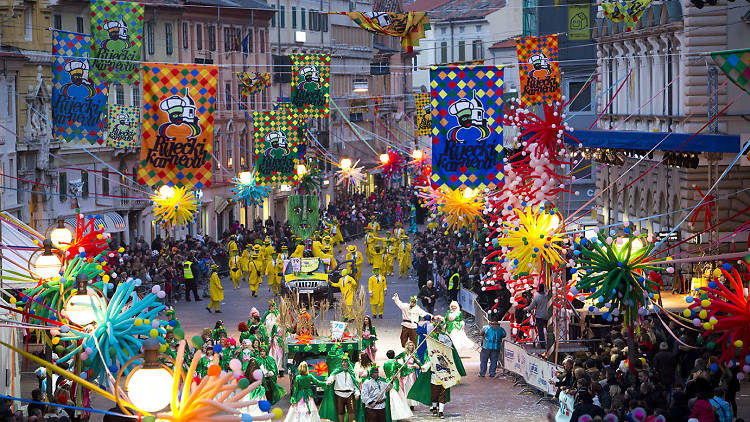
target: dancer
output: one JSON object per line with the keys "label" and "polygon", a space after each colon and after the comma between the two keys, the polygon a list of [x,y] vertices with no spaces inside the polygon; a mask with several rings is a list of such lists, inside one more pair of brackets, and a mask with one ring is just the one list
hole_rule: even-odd
{"label": "dancer", "polygon": [[450,337],[456,349],[463,352],[473,351],[475,347],[474,342],[469,339],[464,330],[465,324],[460,306],[457,301],[452,301],[449,306],[449,309],[446,313],[445,319],[446,325],[446,332]]}
{"label": "dancer", "polygon": [[294,380],[294,384],[293,393],[290,399],[290,407],[284,422],[320,422],[318,410],[314,400],[314,386],[325,387],[326,383],[318,380],[315,376],[310,375],[307,363],[303,361],[298,365],[298,373]]}
{"label": "dancer", "polygon": [[275,302],[273,299],[269,301],[269,309],[264,313],[263,322],[268,336],[269,354],[274,360],[279,370],[279,376],[283,376],[283,348],[282,350],[283,335],[280,331],[277,322],[279,312]]}
{"label": "dancer", "polygon": [[250,257],[249,272],[249,284],[251,291],[253,297],[257,297],[258,289],[260,284],[262,280],[262,275],[266,268],[263,265],[263,259],[261,255],[261,249],[260,245],[256,245],[253,247],[253,251]]}
{"label": "dancer", "polygon": [[349,275],[349,270],[345,269],[341,271],[341,276],[337,282],[329,284],[333,287],[337,287],[341,290],[342,300],[345,305],[345,315],[344,317],[345,321],[349,321],[354,318],[353,311],[353,303],[356,287],[356,281]]}
{"label": "dancer", "polygon": [[348,357],[344,355],[341,359],[340,363],[331,373],[327,379],[326,383],[327,385],[319,413],[321,419],[343,422],[353,422],[358,418],[359,410],[360,383],[358,378],[352,369]]}
{"label": "dancer", "polygon": [[211,266],[212,272],[210,279],[210,285],[209,287],[211,303],[205,308],[211,313],[212,306],[215,309],[215,313],[221,313],[220,307],[220,303],[224,298],[223,288],[219,277],[217,273],[218,265],[214,264]]}
{"label": "dancer", "polygon": [[[396,359],[402,367],[399,373],[399,385],[405,396],[409,396],[408,395],[416,380],[416,370],[422,366],[415,353],[415,344],[409,340],[408,341],[403,352],[396,356]],[[411,410],[419,403],[414,400],[408,399],[408,403]]]}
{"label": "dancer", "polygon": [[[261,383],[242,399],[246,401],[253,400],[266,400],[266,391],[264,383]],[[244,372],[244,376],[249,380],[254,381],[254,372],[257,370],[261,370],[255,358],[251,358]],[[260,416],[265,413],[261,411],[258,404],[256,403],[240,409],[241,412],[253,416]]]}
{"label": "dancer", "polygon": [[398,294],[397,293],[393,295],[393,299],[396,305],[402,312],[402,321],[401,325],[402,329],[400,339],[403,348],[405,345],[407,340],[411,340],[415,344],[417,341],[417,335],[416,328],[420,318],[431,314],[429,314],[418,306],[417,305],[417,299],[414,295],[410,298],[410,302],[407,304],[399,300]]}
{"label": "dancer", "polygon": [[372,323],[371,319],[369,315],[365,315],[363,319],[362,340],[362,345],[363,349],[371,360],[374,361],[377,349],[375,345],[377,338],[377,334],[375,328]]}
{"label": "dancer", "polygon": [[264,385],[266,392],[266,398],[272,405],[280,401],[282,397],[286,395],[286,390],[278,384],[277,380],[278,374],[278,368],[274,359],[268,355],[268,346],[264,344],[260,346],[256,360],[263,375],[264,379]]}
{"label": "dancer", "polygon": [[240,256],[234,255],[230,260],[230,277],[234,288],[239,289],[243,274],[241,261],[243,260]]}
{"label": "dancer", "polygon": [[361,352],[359,360],[356,364],[355,362],[354,371],[359,379],[360,383],[361,383],[368,378],[373,365],[373,362],[365,352]]}
{"label": "dancer", "polygon": [[394,386],[386,382],[379,377],[379,371],[377,367],[373,367],[370,371],[370,377],[362,383],[361,398],[365,408],[365,422],[385,422],[388,420],[387,415],[388,408],[387,397],[389,390]]}
{"label": "dancer", "polygon": [[388,360],[384,363],[383,367],[386,379],[393,387],[389,392],[389,408],[391,415],[391,420],[395,421],[412,417],[413,414],[407,401],[405,392],[401,387],[399,381],[400,372],[402,365],[396,360],[396,356],[394,350],[389,350],[385,353]]}
{"label": "dancer", "polygon": [[401,241],[399,247],[399,277],[407,277],[410,268],[412,263],[412,259],[411,254],[412,246],[408,239],[407,235],[403,234],[401,237]]}
{"label": "dancer", "polygon": [[274,296],[278,295],[280,291],[281,282],[283,278],[283,260],[279,256],[274,250],[271,254],[265,271],[268,278],[268,282],[272,289]]}
{"label": "dancer", "polygon": [[353,261],[353,262],[349,264],[349,272],[351,276],[355,279],[356,283],[356,289],[358,289],[361,277],[362,269],[363,255],[357,251],[356,245],[348,245],[347,248],[348,252],[345,259]]}
{"label": "dancer", "polygon": [[384,310],[384,301],[385,293],[387,290],[386,277],[381,274],[381,269],[380,265],[376,264],[373,267],[373,275],[369,278],[368,287],[370,298],[370,302],[372,310],[373,318],[381,318]]}

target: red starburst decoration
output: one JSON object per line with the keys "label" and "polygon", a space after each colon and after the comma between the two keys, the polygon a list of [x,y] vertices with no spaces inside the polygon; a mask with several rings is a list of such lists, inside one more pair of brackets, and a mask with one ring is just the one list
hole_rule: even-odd
{"label": "red starburst decoration", "polygon": [[76,228],[73,239],[70,244],[66,244],[65,256],[68,260],[73,258],[83,252],[89,257],[97,256],[100,253],[108,248],[111,237],[111,233],[105,233],[103,227],[95,227],[96,218],[90,217],[87,222],[83,214],[77,214]]}
{"label": "red starburst decoration", "polygon": [[[381,157],[381,165],[377,168],[381,168],[383,172],[383,176],[387,179],[391,179],[397,177],[401,175],[405,165],[405,161],[401,154],[393,150],[388,149],[388,152]],[[384,159],[387,154],[387,160],[382,160]]]}

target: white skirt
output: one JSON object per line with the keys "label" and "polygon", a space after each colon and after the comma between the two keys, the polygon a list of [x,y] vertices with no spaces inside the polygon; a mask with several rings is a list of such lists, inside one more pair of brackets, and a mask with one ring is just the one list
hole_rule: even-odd
{"label": "white skirt", "polygon": [[456,349],[461,357],[465,357],[475,355],[477,354],[476,350],[476,346],[474,342],[467,336],[464,329],[456,330],[449,334],[449,335]]}
{"label": "white skirt", "polygon": [[391,419],[394,421],[405,419],[413,417],[413,415],[403,391],[396,391],[395,388],[390,390],[389,395],[390,401]]}
{"label": "white skirt", "polygon": [[[321,420],[318,413],[318,409],[314,402],[311,398],[307,400],[301,399],[295,404],[291,405],[288,413],[283,422],[320,422]],[[307,410],[309,405],[309,411]]]}

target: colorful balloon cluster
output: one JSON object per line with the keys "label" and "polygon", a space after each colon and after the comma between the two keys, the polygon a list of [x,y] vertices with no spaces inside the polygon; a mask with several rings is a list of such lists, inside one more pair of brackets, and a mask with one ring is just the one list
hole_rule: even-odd
{"label": "colorful balloon cluster", "polygon": [[231,182],[234,186],[230,189],[233,194],[232,201],[245,204],[247,206],[258,206],[262,207],[264,199],[268,197],[270,192],[270,188],[266,186],[258,186],[256,178],[255,169],[251,172],[246,172],[240,173],[239,177],[233,178]]}
{"label": "colorful balloon cluster", "polygon": [[197,213],[197,199],[194,193],[182,187],[173,187],[165,185],[160,188],[158,193],[152,196],[151,199],[154,205],[154,214],[156,223],[166,227],[183,227],[194,220]]}

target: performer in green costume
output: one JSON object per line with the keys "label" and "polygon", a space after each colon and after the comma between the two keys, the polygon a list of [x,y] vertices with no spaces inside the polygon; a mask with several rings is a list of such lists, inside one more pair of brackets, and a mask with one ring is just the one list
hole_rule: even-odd
{"label": "performer in green costume", "polygon": [[318,409],[314,401],[314,389],[317,385],[322,388],[326,386],[325,382],[318,380],[315,376],[310,374],[307,363],[303,361],[299,364],[297,376],[294,379],[293,393],[290,398],[291,405],[284,421],[285,422],[319,421]]}
{"label": "performer in green costume", "polygon": [[348,357],[343,356],[338,366],[332,370],[326,382],[327,386],[324,394],[319,413],[321,420],[325,420],[341,422],[353,422],[360,419],[360,410],[361,404],[359,399],[360,391],[360,386],[358,378],[351,367]]}
{"label": "performer in green costume", "polygon": [[286,390],[277,383],[278,371],[275,360],[270,356],[268,354],[268,346],[262,344],[256,360],[264,377],[264,384],[267,392],[266,397],[271,404],[277,403],[282,397],[286,395]]}

